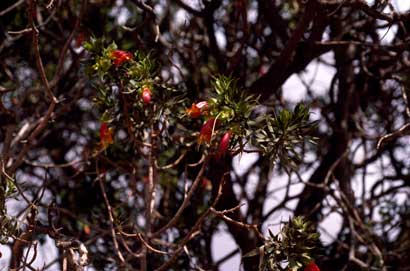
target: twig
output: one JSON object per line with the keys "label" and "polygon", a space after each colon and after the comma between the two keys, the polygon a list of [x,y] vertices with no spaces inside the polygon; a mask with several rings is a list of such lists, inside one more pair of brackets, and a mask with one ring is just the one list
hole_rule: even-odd
{"label": "twig", "polygon": [[387,143],[392,141],[398,138],[410,134],[410,123],[408,123],[404,125],[399,129],[391,133],[385,135],[380,138],[377,143],[377,150],[380,151],[383,149],[381,148],[387,144]]}
{"label": "twig", "polygon": [[51,118],[54,111],[56,105],[58,101],[52,92],[47,78],[45,72],[42,62],[39,50],[38,37],[39,39],[39,33],[34,23],[34,14],[35,4],[34,0],[30,0],[29,5],[29,20],[32,30],[32,36],[33,40],[32,43],[34,50],[35,57],[38,71],[43,84],[46,89],[46,92],[51,100],[50,104],[47,111],[44,116],[39,119],[39,124],[34,130],[29,137],[26,143],[11,166],[9,170],[13,172],[20,166],[23,161],[24,157],[33,143],[35,139],[44,129]]}
{"label": "twig", "polygon": [[188,164],[187,166],[190,167],[195,167],[199,165],[204,162],[207,156],[206,155],[202,155],[199,161],[195,163]]}
{"label": "twig", "polygon": [[0,12],[0,17],[6,14],[19,6],[25,2],[25,0],[20,0],[18,1],[12,5],[5,9]]}
{"label": "twig", "polygon": [[167,165],[163,166],[159,166],[156,160],[156,162],[155,162],[157,169],[164,170],[172,168],[177,166],[183,159],[186,156],[186,152],[183,152],[175,161]]}
{"label": "twig", "polygon": [[202,181],[202,177],[204,173],[205,169],[207,165],[207,161],[204,161],[201,168],[196,177],[187,195],[176,213],[168,223],[153,234],[153,236],[156,236],[162,233],[166,230],[174,225],[179,219],[185,209],[189,204],[192,197],[197,188]]}
{"label": "twig", "polygon": [[107,197],[102,179],[103,176],[105,176],[105,173],[100,173],[97,167],[98,176],[97,178],[102,192],[105,203],[108,213],[110,223],[111,231],[114,247],[118,257],[123,264],[125,264],[125,260],[119,248],[115,230],[115,224],[112,212],[112,208]]}
{"label": "twig", "polygon": [[161,251],[154,248],[147,243],[144,239],[141,233],[140,233],[138,234],[137,235],[145,247],[149,249],[149,250],[158,254],[166,255],[169,253]]}
{"label": "twig", "polygon": [[195,224],[182,240],[178,245],[177,249],[174,252],[170,259],[154,271],[160,271],[169,270],[169,267],[175,262],[187,243],[191,240],[192,237],[196,235],[197,232],[202,224],[204,220],[209,214],[211,212],[211,208],[214,208],[222,195],[222,189],[225,182],[225,181],[226,180],[222,179],[218,189],[218,192],[216,197],[211,207],[204,211],[198,219]]}
{"label": "twig", "polygon": [[155,42],[159,42],[158,41],[160,37],[160,29],[157,21],[157,17],[153,8],[144,2],[144,0],[135,0],[136,5],[143,10],[149,14],[152,18],[154,22],[153,29],[155,33]]}
{"label": "twig", "polygon": [[44,68],[39,49],[39,32],[36,26],[35,25],[33,15],[34,17],[35,6],[35,2],[34,0],[30,0],[29,7],[30,17],[29,15],[29,20],[32,30],[33,45],[36,62],[37,68],[39,72],[40,77],[48,95],[51,100],[52,103],[57,104],[58,102],[57,98],[54,95],[50,87]]}
{"label": "twig", "polygon": [[[237,226],[242,228],[249,229],[253,230],[258,236],[261,240],[264,240],[265,238],[262,233],[258,230],[258,225],[254,224],[248,224],[238,221],[235,220],[225,215],[225,213],[230,212],[232,212],[230,210],[218,211],[211,207],[210,210],[212,213],[221,218],[226,222]],[[236,208],[241,206],[239,204],[239,206],[238,206],[232,209],[238,209]]]}
{"label": "twig", "polygon": [[[61,51],[57,65],[56,71],[54,77],[51,82],[51,85],[56,85],[60,78],[62,73],[65,61],[66,54],[71,42],[77,33],[80,26],[80,23],[83,17],[87,7],[87,0],[83,0],[81,6],[79,14],[75,22],[74,28],[66,41]],[[49,4],[49,5],[53,3],[53,0],[51,0]]]}

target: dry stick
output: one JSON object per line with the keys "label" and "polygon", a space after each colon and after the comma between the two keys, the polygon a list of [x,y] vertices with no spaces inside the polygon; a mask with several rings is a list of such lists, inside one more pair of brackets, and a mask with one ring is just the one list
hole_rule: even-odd
{"label": "dry stick", "polygon": [[154,248],[147,243],[144,239],[141,233],[138,233],[137,235],[144,246],[151,251],[156,253],[158,254],[167,255],[168,253]]}
{"label": "dry stick", "polygon": [[357,0],[351,4],[353,5],[351,6],[359,8],[361,10],[369,16],[377,19],[386,21],[391,22],[392,22],[396,19],[395,18],[394,14],[384,13],[379,11],[375,9],[370,7],[365,0]]}
{"label": "dry stick", "polygon": [[[37,256],[38,250],[37,252],[38,246],[38,242],[36,241],[34,242],[33,243],[33,254],[32,258],[29,263],[26,264],[29,266],[31,266],[37,258]],[[28,256],[28,251],[27,253],[26,260]]]}
{"label": "dry stick", "polygon": [[[400,137],[405,136],[410,134],[410,123],[407,123],[397,130],[391,133],[385,135],[380,138],[377,143],[377,149],[379,153],[382,150],[383,146],[389,142],[395,140]],[[410,117],[410,109],[409,105],[410,101],[405,88],[403,80],[400,77],[396,76],[392,76],[392,78],[400,84],[402,95],[402,97],[406,106],[406,114],[409,119]]]}
{"label": "dry stick", "polygon": [[25,256],[23,258],[22,262],[23,262],[21,267],[20,267],[23,271],[25,268],[26,266],[27,268],[28,263],[27,265],[27,260],[32,246],[33,244],[31,241],[28,245],[28,247],[26,251]]}
{"label": "dry stick", "polygon": [[13,136],[14,129],[16,125],[7,125],[6,127],[5,138],[3,142],[3,145],[2,156],[0,160],[0,164],[3,169],[7,163],[9,159],[10,153],[10,148],[12,144],[13,139],[15,136],[14,134]]}
{"label": "dry stick", "polygon": [[169,268],[177,259],[179,255],[187,244],[199,229],[202,224],[204,220],[211,212],[211,208],[215,208],[215,207],[219,200],[222,194],[222,189],[225,182],[223,177],[220,183],[217,196],[214,201],[210,208],[203,212],[204,213],[200,216],[195,224],[178,245],[178,246],[174,253],[169,260],[162,265],[154,271],[160,271],[169,270]]}
{"label": "dry stick", "polygon": [[[30,14],[29,18],[30,28],[26,30],[32,33],[33,39],[32,43],[33,45],[37,68],[42,82],[46,90],[47,94],[51,100],[51,102],[47,111],[43,117],[39,119],[38,123],[39,123],[30,136],[27,141],[23,148],[18,155],[16,159],[10,168],[10,172],[14,172],[22,163],[24,157],[28,151],[31,145],[34,140],[42,131],[46,126],[48,122],[51,118],[54,111],[55,107],[58,102],[52,91],[44,69],[39,49],[39,32],[34,22],[35,0],[30,0],[29,5],[29,10],[28,14]],[[58,64],[56,73],[53,80],[52,85],[55,85],[58,80],[60,76],[64,61],[66,52],[70,43],[76,32],[78,28],[82,17],[85,11],[87,1],[83,0],[81,9],[80,14],[76,22],[74,29],[69,38],[66,42],[61,53]]]}
{"label": "dry stick", "polygon": [[[368,265],[359,259],[355,257],[355,243],[356,243],[354,238],[352,238],[349,250],[349,261],[351,261],[355,263],[361,267],[361,268],[368,269],[369,267]],[[354,223],[351,218],[351,217],[348,218],[349,222],[349,227],[352,232],[356,232],[354,228]]]}
{"label": "dry stick", "polygon": [[[128,245],[126,241],[123,237],[123,235],[127,236],[129,235],[125,234],[120,229],[120,232],[119,237],[124,247],[128,252],[129,253],[136,258],[140,258],[142,255],[141,253],[137,253],[133,252],[131,248]],[[133,234],[133,236],[138,236],[135,234]]]}
{"label": "dry stick", "polygon": [[108,200],[102,180],[102,175],[105,176],[105,173],[102,173],[98,172],[98,176],[97,178],[102,192],[106,207],[108,212],[111,230],[111,233],[113,241],[114,247],[116,251],[118,257],[123,264],[125,264],[125,260],[119,248],[118,242],[116,236],[115,228],[115,224],[112,212],[112,208]]}
{"label": "dry stick", "polygon": [[24,3],[26,1],[24,0],[20,0],[18,1],[12,5],[5,9],[0,12],[0,17],[6,14],[16,8],[20,5]]}
{"label": "dry stick", "polygon": [[[284,48],[281,52],[276,63],[273,65],[276,67],[282,67],[281,72],[284,72],[289,64],[291,59],[292,59],[298,44],[302,39],[305,33],[307,28],[309,27],[310,23],[314,18],[316,14],[317,9],[315,1],[311,0],[306,2],[305,11],[301,19],[286,44]],[[269,70],[268,73],[273,71],[274,70]]]}
{"label": "dry stick", "polygon": [[46,8],[49,9],[53,8],[54,4],[54,1],[56,0],[49,0],[51,1],[47,4]]}
{"label": "dry stick", "polygon": [[[355,208],[351,203],[347,197],[340,188],[338,191],[340,194],[340,200],[334,193],[334,191],[332,191],[331,195],[339,205],[346,213],[349,220],[352,223],[350,228],[355,237],[362,243],[367,245],[369,249],[374,255],[380,259],[382,266],[382,270],[385,271],[386,269],[384,262],[382,253],[375,243],[372,239],[368,240],[363,239],[360,234],[358,234],[354,228],[355,223],[360,229],[368,234],[367,237],[372,235],[368,228],[365,225],[365,224]],[[352,259],[358,264],[357,260],[354,256]]]}
{"label": "dry stick", "polygon": [[144,11],[148,13],[153,19],[154,23],[153,28],[154,33],[155,31],[155,42],[159,42],[158,41],[160,37],[160,29],[157,21],[157,17],[155,13],[155,11],[150,5],[146,4],[144,0],[135,0],[135,4]]}
{"label": "dry stick", "polygon": [[349,153],[351,143],[350,139],[347,144],[346,150],[343,153],[339,158],[334,161],[326,174],[325,178],[322,185],[325,187],[327,187],[329,183],[331,175],[333,174],[333,172],[338,165],[339,165],[342,160],[346,158]]}
{"label": "dry stick", "polygon": [[[156,185],[156,170],[155,147],[156,139],[157,135],[156,133],[155,124],[151,125],[150,141],[150,145],[148,159],[149,166],[148,171],[148,183],[145,188],[145,203],[146,207],[145,218],[145,235],[149,238],[151,237],[152,225],[152,216],[155,206],[155,201],[156,193],[155,189]],[[143,246],[141,254],[142,254],[141,259],[141,270],[143,271],[147,270],[147,246]],[[155,111],[156,107],[154,106],[153,110]]]}
{"label": "dry stick", "polygon": [[157,162],[157,160],[155,164],[157,168],[157,169],[164,170],[172,168],[177,166],[183,159],[186,156],[186,152],[183,152],[175,161],[167,165],[163,166],[159,166]]}
{"label": "dry stick", "polygon": [[21,259],[23,256],[23,252],[26,245],[27,244],[29,244],[33,234],[33,229],[30,228],[28,231],[21,233],[19,237],[15,237],[15,241],[13,245],[12,246],[12,256],[10,262],[10,269],[16,269],[19,267]]}
{"label": "dry stick", "polygon": [[204,161],[201,168],[192,185],[183,202],[176,213],[170,221],[164,226],[157,231],[157,232],[153,233],[153,236],[156,236],[162,233],[166,230],[171,227],[178,221],[181,216],[183,212],[190,202],[190,200],[192,197],[196,189],[199,185],[201,183],[203,174],[205,170],[208,161]]}
{"label": "dry stick", "polygon": [[[258,230],[258,225],[256,224],[248,224],[238,221],[235,220],[225,215],[225,214],[229,212],[229,210],[219,211],[215,210],[212,206],[210,209],[211,212],[222,219],[227,223],[229,223],[238,226],[238,227],[252,230],[256,233],[261,240],[265,240],[265,238],[262,233]],[[240,205],[236,206],[238,207],[242,206]]]}
{"label": "dry stick", "polygon": [[236,248],[230,252],[214,263],[214,266],[217,268],[223,263],[225,262],[237,254],[240,253],[240,249],[238,248]]}
{"label": "dry stick", "polygon": [[397,130],[391,133],[387,134],[383,136],[378,140],[377,145],[376,147],[378,151],[381,151],[384,145],[391,141],[395,140],[400,137],[405,136],[410,134],[410,123],[407,123]]}
{"label": "dry stick", "polygon": [[[63,70],[66,54],[70,44],[77,32],[80,26],[81,19],[83,18],[87,5],[87,0],[83,0],[81,5],[80,12],[77,18],[73,29],[71,33],[65,43],[61,51],[57,65],[56,71],[53,79],[52,80],[51,85],[56,85],[60,78]],[[52,2],[51,0],[49,6]]]}
{"label": "dry stick", "polygon": [[[155,150],[156,136],[154,127],[152,127],[151,136],[151,146],[149,156],[149,168],[148,172],[149,186],[149,194],[150,198],[149,205],[149,210],[150,220],[147,221],[148,225],[149,225],[148,230],[150,234],[151,231],[152,215],[154,211],[155,206],[156,190],[156,182],[157,184],[156,175],[156,168],[155,163],[156,165]],[[154,106],[154,110],[155,112],[155,108]]]}
{"label": "dry stick", "polygon": [[392,78],[400,84],[401,91],[402,93],[402,97],[405,103],[406,107],[406,113],[408,118],[410,118],[410,101],[406,91],[405,85],[402,79],[398,76],[393,75]]}
{"label": "dry stick", "polygon": [[35,5],[34,0],[30,0],[29,5],[29,21],[31,26],[33,39],[32,44],[33,45],[37,68],[42,82],[51,101],[47,111],[44,116],[40,118],[38,126],[34,130],[27,140],[27,142],[22,149],[14,162],[11,166],[9,170],[13,172],[22,164],[24,156],[25,156],[34,140],[44,129],[51,118],[54,111],[55,107],[58,102],[51,89],[47,78],[45,72],[43,64],[41,58],[39,48],[39,32],[34,23],[34,19],[33,17]]}
{"label": "dry stick", "polygon": [[197,10],[184,2],[185,1],[179,0],[175,0],[176,4],[178,5],[187,11],[192,14],[196,17],[201,17],[201,19],[204,15],[204,12],[201,10]]}
{"label": "dry stick", "polygon": [[202,155],[199,161],[194,163],[187,164],[188,167],[195,167],[199,165],[204,162],[207,156],[206,155]]}
{"label": "dry stick", "polygon": [[54,95],[50,87],[44,68],[39,49],[39,32],[36,26],[35,25],[33,15],[35,9],[35,5],[34,0],[30,0],[30,9],[29,7],[30,14],[29,19],[32,30],[33,42],[34,51],[35,55],[36,63],[39,73],[42,82],[46,89],[46,91],[48,95],[52,102],[57,103],[59,103],[57,99]]}
{"label": "dry stick", "polygon": [[[365,224],[362,219],[358,213],[357,209],[354,208],[349,200],[345,194],[342,190],[340,190],[341,200],[346,205],[346,209],[348,209],[352,215],[351,216],[359,227],[370,236],[372,235],[368,228]],[[356,233],[356,238],[357,236],[358,240],[365,244],[367,243],[371,252],[380,259],[380,261],[382,265],[382,270],[385,271],[386,269],[384,262],[382,253],[379,248],[372,239],[368,240],[364,240],[361,235],[357,234]]]}

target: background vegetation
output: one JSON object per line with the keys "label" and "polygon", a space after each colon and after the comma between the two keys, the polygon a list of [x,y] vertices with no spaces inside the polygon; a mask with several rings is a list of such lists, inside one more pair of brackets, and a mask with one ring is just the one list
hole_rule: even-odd
{"label": "background vegetation", "polygon": [[[87,266],[100,270],[216,270],[233,256],[241,255],[241,268],[245,270],[293,268],[303,270],[313,259],[322,270],[409,270],[410,231],[409,192],[410,177],[409,166],[409,46],[410,10],[400,10],[389,0],[226,1],[222,0],[117,1],[101,0],[66,1],[62,0],[2,0],[0,4],[0,169],[0,241],[11,250],[9,269],[44,270],[81,270]],[[48,237],[54,240],[58,265],[32,267],[39,248]],[[283,86],[288,79],[299,76],[303,85],[305,106],[295,104],[284,98]],[[223,230],[234,239],[236,247],[217,246],[225,252],[216,260],[212,241]],[[302,74],[316,65],[327,71],[322,79],[326,84],[321,90],[315,80],[307,80]],[[207,101],[209,108],[194,118],[186,109],[201,101]],[[281,231],[269,234],[267,230],[278,217],[283,221]],[[209,140],[202,129],[211,118],[213,122]],[[317,241],[317,230],[325,237],[331,230],[336,235]],[[238,159],[245,165],[238,171]]]}

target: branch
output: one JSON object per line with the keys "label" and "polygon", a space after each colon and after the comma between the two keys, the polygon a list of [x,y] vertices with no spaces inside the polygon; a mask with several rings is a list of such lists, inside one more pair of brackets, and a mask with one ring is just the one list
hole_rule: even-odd
{"label": "branch", "polygon": [[97,167],[97,172],[98,176],[97,178],[102,192],[105,203],[108,213],[110,223],[111,231],[114,247],[118,257],[123,265],[124,263],[125,265],[125,260],[119,248],[115,230],[115,224],[111,206],[107,197],[102,179],[104,176],[105,178],[105,172],[99,172],[98,168]]}
{"label": "branch", "polygon": [[276,61],[267,72],[252,84],[251,89],[253,92],[261,95],[261,101],[270,97],[280,86],[284,82],[287,69],[293,64],[293,57],[296,49],[298,45],[310,24],[316,15],[318,6],[314,0],[309,0],[306,5],[305,11],[302,18],[299,22],[294,32],[287,42],[284,48]]}
{"label": "branch", "polygon": [[168,223],[164,226],[154,233],[151,235],[156,236],[162,233],[166,230],[172,227],[180,218],[182,214],[185,209],[189,204],[192,197],[193,197],[194,193],[199,185],[202,181],[202,179],[205,169],[207,165],[207,158],[203,163],[201,168],[196,177],[187,195],[176,213]]}
{"label": "branch", "polygon": [[222,195],[222,189],[224,184],[224,180],[222,180],[218,188],[218,194],[210,208],[203,212],[202,214],[196,222],[195,224],[186,235],[178,245],[178,246],[174,253],[169,260],[162,265],[154,271],[160,271],[169,270],[169,267],[175,262],[187,243],[196,235],[195,233],[199,230],[202,224],[206,217],[210,214],[211,210],[211,208],[214,208],[217,204],[219,200]]}

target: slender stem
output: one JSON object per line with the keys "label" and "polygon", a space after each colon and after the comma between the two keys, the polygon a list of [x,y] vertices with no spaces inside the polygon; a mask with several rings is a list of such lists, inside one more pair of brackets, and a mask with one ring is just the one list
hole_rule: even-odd
{"label": "slender stem", "polygon": [[224,179],[222,179],[219,185],[217,195],[214,201],[211,206],[200,215],[195,224],[180,242],[179,242],[177,247],[172,255],[169,260],[156,269],[155,271],[160,271],[169,270],[170,266],[175,262],[180,254],[183,250],[186,245],[200,230],[201,226],[205,219],[206,218],[210,215],[212,207],[214,209],[222,195],[222,190],[224,183]]}
{"label": "slender stem", "polygon": [[186,207],[188,206],[193,195],[196,190],[196,189],[202,181],[202,177],[206,167],[207,163],[208,162],[204,161],[201,168],[194,181],[188,193],[183,202],[176,213],[170,221],[164,226],[152,235],[156,236],[162,233],[171,227],[178,221]]}
{"label": "slender stem", "polygon": [[[154,211],[155,207],[156,189],[157,180],[156,179],[156,173],[157,169],[156,164],[156,146],[157,130],[154,122],[151,126],[151,131],[149,140],[150,142],[148,160],[148,182],[146,186],[145,193],[145,201],[146,207],[145,220],[145,234],[148,243],[151,236],[152,230],[152,215]],[[146,259],[148,251],[146,245],[142,249],[141,266],[141,270],[143,271],[147,270],[147,259]],[[157,106],[153,106],[153,111],[155,112]]]}
{"label": "slender stem", "polygon": [[97,178],[102,192],[106,207],[108,212],[111,230],[111,233],[115,250],[119,259],[120,259],[121,263],[125,264],[125,260],[119,248],[115,230],[115,223],[112,211],[112,208],[109,202],[104,186],[103,180],[102,180],[105,175],[104,171],[103,173],[98,172],[98,176]]}

